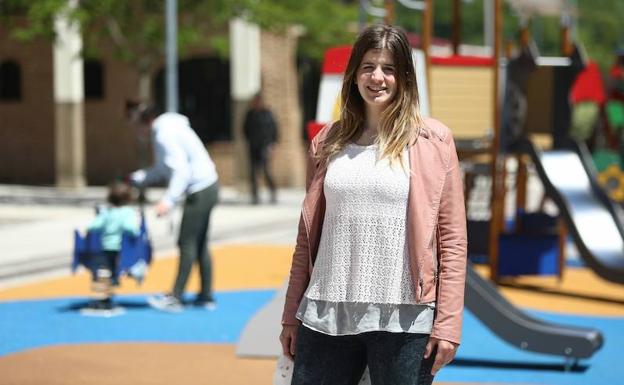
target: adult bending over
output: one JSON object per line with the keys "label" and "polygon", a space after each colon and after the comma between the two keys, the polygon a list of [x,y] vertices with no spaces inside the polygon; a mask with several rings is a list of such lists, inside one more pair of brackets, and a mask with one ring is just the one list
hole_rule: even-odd
{"label": "adult bending over", "polygon": [[180,257],[176,278],[171,292],[161,296],[151,297],[147,300],[151,306],[164,311],[177,312],[183,310],[183,294],[193,264],[196,260],[199,265],[201,289],[194,300],[194,304],[209,309],[214,309],[215,303],[212,291],[212,276],[211,257],[208,247],[208,233],[211,213],[218,200],[218,177],[215,166],[202,142],[192,128],[187,117],[177,113],[165,113],[159,115],[153,107],[143,104],[128,103],[127,113],[130,124],[135,127],[140,135],[151,135],[154,149],[154,163],[149,169],[135,171],[131,176],[132,183],[140,186],[153,184],[160,181],[167,181],[167,189],[164,196],[155,206],[158,217],[167,214],[179,200],[185,199],[178,241]]}

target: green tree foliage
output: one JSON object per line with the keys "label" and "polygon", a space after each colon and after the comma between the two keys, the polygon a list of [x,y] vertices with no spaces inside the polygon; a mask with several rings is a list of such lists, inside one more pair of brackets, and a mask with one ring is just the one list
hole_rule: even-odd
{"label": "green tree foliage", "polygon": [[[597,62],[604,71],[613,63],[615,49],[624,45],[624,1],[618,0],[575,0],[577,8],[576,23],[576,36],[572,36],[587,50],[589,58]],[[561,55],[561,22],[558,16],[540,16],[534,15],[528,23],[532,38],[536,41],[540,54],[547,56],[556,56]],[[514,20],[506,20],[506,23],[514,23],[512,26],[518,29],[518,18]],[[512,40],[517,40],[515,36],[511,36]]]}
{"label": "green tree foliage", "polygon": [[285,33],[286,29],[295,26],[301,30],[302,34],[299,40],[299,48],[302,55],[320,59],[327,48],[336,45],[352,43],[358,30],[357,22],[358,18],[358,5],[335,0],[316,0],[312,1],[290,0],[232,0],[232,11],[258,24],[264,29],[278,33]]}
{"label": "green tree foliage", "polygon": [[[23,40],[44,37],[50,39],[54,37],[53,21],[55,16],[64,9],[69,11],[68,16],[80,24],[82,29],[86,56],[97,56],[102,45],[112,46],[114,54],[119,58],[134,65],[142,73],[150,70],[161,60],[164,48],[164,0],[80,0],[75,9],[68,9],[67,0],[39,0],[35,2],[26,0],[3,0],[3,8],[15,11],[3,13],[4,19],[13,26],[12,31],[14,36]],[[178,27],[178,45],[182,51],[201,42],[202,37],[207,33],[209,24],[202,15],[213,13],[220,4],[214,1],[178,0],[178,4],[181,11]]]}
{"label": "green tree foliage", "polygon": [[578,0],[579,13],[578,18],[578,34],[590,57],[598,62],[604,70],[613,64],[614,56],[614,50],[619,47],[624,47],[624,1],[618,0]]}
{"label": "green tree foliage", "polygon": [[[461,3],[461,35],[462,43],[479,45],[483,44],[483,0],[463,0]],[[434,11],[433,35],[437,38],[450,40],[452,35],[453,11],[453,4],[452,0],[433,1]],[[410,31],[418,34],[422,33],[423,12],[409,9],[398,3],[395,4],[396,23]]]}
{"label": "green tree foliage", "polygon": [[[266,29],[280,34],[293,25],[299,26],[302,32],[299,48],[304,55],[320,59],[326,47],[352,42],[357,32],[358,10],[357,1],[319,0],[308,1],[294,0],[179,0],[179,46],[182,53],[190,47],[209,44],[222,56],[228,55],[227,21],[234,16],[242,16]],[[95,55],[103,43],[112,43],[117,56],[131,63],[141,70],[154,65],[162,57],[164,33],[164,0],[80,0],[78,8],[70,14],[83,25],[85,33],[85,47],[87,55]],[[611,64],[614,48],[624,44],[624,0],[576,0],[578,8],[578,37],[592,57],[604,68]],[[0,16],[3,23],[15,21],[14,15],[26,15],[27,24],[13,22],[13,34],[23,40],[45,36],[51,39],[54,14],[67,5],[67,0],[0,0]],[[543,55],[559,55],[560,39],[558,17],[535,17],[530,21],[530,30]],[[483,44],[483,0],[462,0],[462,42],[470,44]],[[452,0],[434,0],[434,36],[450,40],[452,21]],[[422,12],[408,9],[395,0],[395,24],[420,34],[422,23]],[[504,9],[504,41],[517,41],[520,20],[506,3]],[[383,6],[383,0],[372,0],[378,6]]]}
{"label": "green tree foliage", "polygon": [[[178,43],[181,51],[197,45],[211,44],[223,55],[227,55],[227,23],[234,16],[242,16],[268,30],[283,33],[293,25],[299,26],[303,33],[300,42],[300,47],[305,54],[319,58],[328,46],[351,42],[357,30],[357,6],[333,0],[302,1],[298,0],[178,0],[179,17],[178,28]],[[84,33],[86,55],[96,54],[102,43],[112,43],[119,58],[135,64],[141,69],[149,68],[162,55],[165,30],[164,23],[164,0],[80,0],[77,8],[70,12],[70,16],[81,23]],[[4,22],[10,23],[15,37],[25,40],[43,37],[52,38],[54,14],[67,7],[67,0],[0,0],[0,13]],[[19,23],[15,16],[22,16],[28,23]]]}

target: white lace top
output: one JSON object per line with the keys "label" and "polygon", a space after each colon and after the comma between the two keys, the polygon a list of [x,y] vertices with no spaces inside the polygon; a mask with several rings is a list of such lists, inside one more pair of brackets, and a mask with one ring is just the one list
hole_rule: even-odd
{"label": "white lace top", "polygon": [[[319,247],[310,283],[298,311],[297,317],[308,327],[332,335],[356,334],[361,332],[382,330],[396,332],[430,333],[433,321],[434,304],[420,305],[416,302],[411,278],[406,236],[407,201],[409,189],[409,165],[390,164],[388,160],[378,161],[377,146],[363,146],[349,144],[329,163],[324,183],[326,209]],[[408,157],[406,149],[403,156],[406,161]]]}

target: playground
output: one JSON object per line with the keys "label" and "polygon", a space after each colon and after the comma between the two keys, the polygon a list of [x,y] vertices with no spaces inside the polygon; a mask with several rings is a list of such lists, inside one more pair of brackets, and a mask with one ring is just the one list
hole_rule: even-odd
{"label": "playground", "polygon": [[[585,54],[581,42],[572,40],[570,18],[561,17],[561,53],[555,57],[541,56],[525,20],[517,26],[519,39],[503,53],[500,1],[492,11],[492,50],[462,45],[459,11],[454,16],[453,41],[440,43],[432,40],[431,1],[405,1],[400,4],[429,4],[422,11],[422,31],[412,39],[422,114],[439,119],[453,129],[464,177],[469,249],[462,341],[455,360],[437,374],[435,384],[530,384],[551,385],[620,384],[624,375],[624,368],[619,364],[624,343],[624,216],[621,169],[624,125],[621,83],[624,53],[616,50],[609,76],[615,81],[604,85],[598,67]],[[9,226],[0,221],[0,232],[8,258],[36,259],[22,249],[46,248],[63,238],[67,269],[53,276],[39,275],[0,286],[0,385],[59,384],[278,384],[280,373],[276,368],[281,351],[278,339],[285,284],[289,274],[303,189],[280,190],[280,204],[255,207],[227,188],[226,197],[217,208],[212,229],[216,309],[187,306],[179,313],[161,312],[149,306],[147,298],[168,289],[175,275],[177,260],[173,240],[175,217],[168,226],[147,212],[141,229],[139,246],[124,238],[124,245],[142,250],[123,251],[120,283],[113,296],[116,312],[84,313],[93,297],[89,265],[76,250],[93,240],[77,233],[75,246],[62,215],[46,219],[21,217],[20,203],[0,199],[0,217],[13,218]],[[341,46],[327,49],[322,65],[316,119],[307,125],[308,140],[339,115],[339,90],[351,47]],[[512,1],[527,20],[542,14],[557,16],[568,8],[539,6],[539,1]],[[38,210],[72,211],[71,204],[45,198]],[[363,0],[364,10],[392,22],[393,7],[377,8]],[[188,301],[201,285],[194,272],[187,289]],[[130,276],[138,260],[148,266],[138,281]],[[74,227],[81,231],[87,223],[86,207]]]}
{"label": "playground", "polygon": [[[115,301],[126,309],[124,314],[112,318],[85,317],[77,310],[89,296],[89,275],[84,271],[74,276],[43,281],[0,290],[0,368],[2,384],[62,384],[71,383],[94,384],[113,383],[144,384],[166,384],[174,382],[193,384],[272,384],[277,357],[238,357],[236,351],[241,334],[252,317],[273,298],[288,274],[292,247],[288,245],[240,244],[214,247],[216,285],[218,308],[212,312],[191,308],[179,314],[162,313],[152,309],[146,304],[146,297],[166,287],[172,279],[176,261],[172,255],[156,259],[143,286],[137,289],[133,281],[124,281]],[[464,339],[455,362],[440,372],[435,383],[616,384],[623,374],[618,363],[624,324],[624,287],[599,279],[585,267],[569,267],[562,282],[555,278],[527,277],[501,287],[501,293],[516,306],[531,316],[550,323],[599,330],[605,340],[602,348],[567,371],[562,357],[524,351],[506,343],[496,335],[469,310],[465,312]],[[197,289],[199,282],[191,281],[189,292]],[[268,350],[280,348],[276,342]]]}

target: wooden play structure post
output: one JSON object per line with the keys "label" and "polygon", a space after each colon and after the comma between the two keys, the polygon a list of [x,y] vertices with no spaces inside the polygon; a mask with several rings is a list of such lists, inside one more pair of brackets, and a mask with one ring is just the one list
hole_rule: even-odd
{"label": "wooden play structure post", "polygon": [[531,38],[529,29],[528,25],[528,21],[521,27],[519,35],[520,44],[522,47],[526,47],[529,43]]}
{"label": "wooden play structure post", "polygon": [[504,157],[500,152],[500,105],[498,96],[500,43],[502,31],[502,7],[501,0],[494,0],[494,43],[493,52],[494,60],[493,69],[494,73],[493,86],[493,133],[491,149],[491,176],[492,180],[491,191],[491,211],[489,244],[490,278],[494,281],[498,281],[498,256],[499,250],[498,237],[501,229],[504,224],[504,204],[505,196],[504,163]]}
{"label": "wooden play structure post", "polygon": [[558,273],[558,277],[560,283],[563,278],[563,273],[565,266],[566,246],[568,231],[565,222],[562,218],[559,218],[557,222],[558,238],[558,268],[559,266]]}
{"label": "wooden play structure post", "polygon": [[572,42],[570,36],[570,18],[563,18],[560,28],[560,50],[563,57],[569,57],[572,53]]}
{"label": "wooden play structure post", "polygon": [[453,26],[452,31],[452,45],[453,55],[459,55],[459,47],[461,43],[461,27],[462,23],[461,18],[461,4],[460,0],[453,0],[453,10],[452,17],[453,23],[452,21]]}
{"label": "wooden play structure post", "polygon": [[528,160],[526,155],[522,154],[517,154],[516,157],[517,162],[516,191],[516,213],[515,217],[516,231],[520,230],[522,225],[521,222],[521,216],[520,214],[526,211],[527,183],[528,177],[527,168]]}
{"label": "wooden play structure post", "polygon": [[[516,232],[522,231],[521,214],[525,212],[526,206],[527,178],[528,180],[527,170],[528,164],[528,160],[526,155],[520,153],[516,155],[517,164],[516,185],[516,207],[515,218]],[[525,48],[530,43],[530,32],[528,28],[528,22],[521,27],[519,39],[521,48]],[[512,53],[506,58],[510,59]]]}
{"label": "wooden play structure post", "polygon": [[[526,196],[527,186],[526,186],[528,177],[527,172],[528,161],[527,156],[520,153],[516,155],[517,165],[516,194],[516,211],[515,216],[516,232],[522,231],[521,214],[526,210]],[[526,47],[529,43],[530,37],[530,33],[528,29],[528,24],[522,27],[519,38],[521,47]],[[507,59],[511,59],[511,52],[508,52]]]}
{"label": "wooden play structure post", "polygon": [[[426,71],[427,77],[427,90],[431,91],[431,58],[430,51],[431,41],[431,37],[433,29],[433,0],[425,0],[425,7],[423,15],[422,38],[422,50],[425,56]],[[430,101],[430,109],[431,107],[432,101]]]}
{"label": "wooden play structure post", "polygon": [[[558,260],[559,266],[559,270],[558,277],[560,282],[563,280],[563,273],[565,266],[566,244],[568,234],[568,230],[564,220],[560,217],[557,221],[557,227],[559,244],[558,246],[559,256]],[[570,31],[571,17],[563,17],[560,30],[560,44],[561,56],[568,57],[572,54],[573,46],[570,36]]]}
{"label": "wooden play structure post", "polygon": [[392,0],[385,0],[384,5],[385,13],[384,20],[384,24],[388,25],[392,25],[394,22],[395,15],[394,10],[394,1]]}

